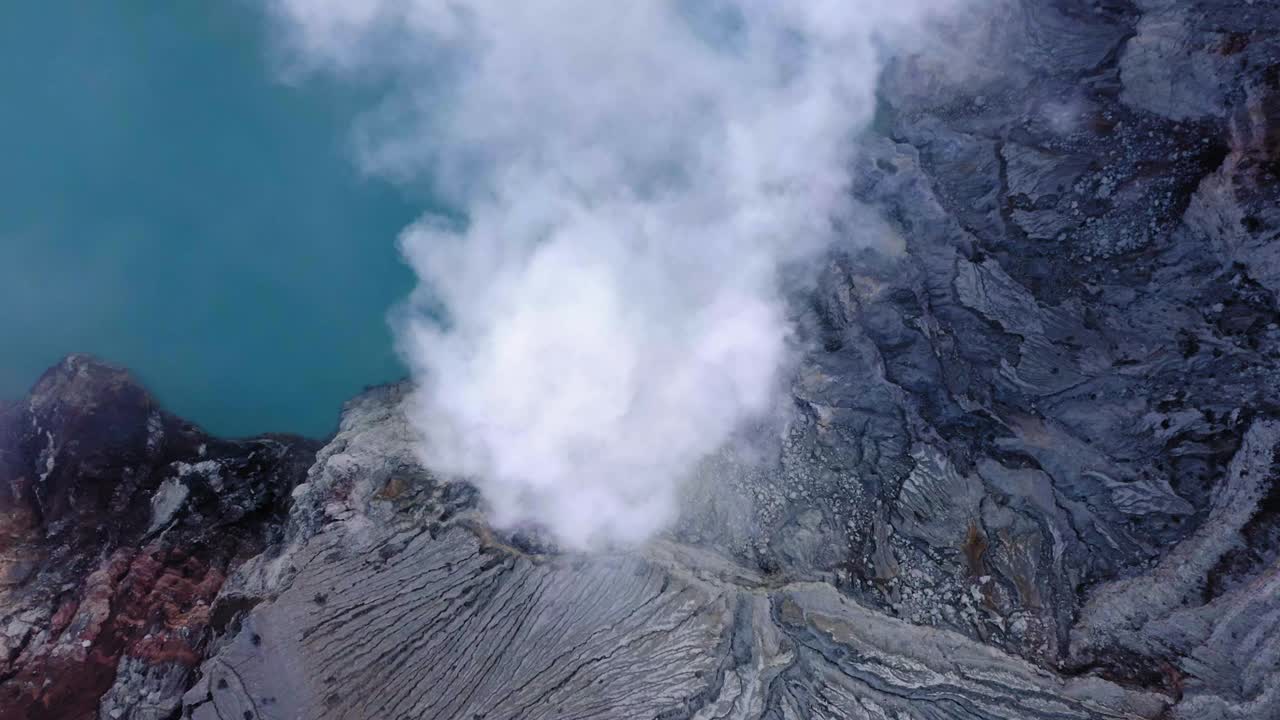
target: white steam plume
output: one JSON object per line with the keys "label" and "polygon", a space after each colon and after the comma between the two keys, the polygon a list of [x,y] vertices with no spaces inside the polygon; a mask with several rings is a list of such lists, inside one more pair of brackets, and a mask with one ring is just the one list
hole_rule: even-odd
{"label": "white steam plume", "polygon": [[882,40],[892,44],[917,29],[942,0],[279,0],[278,8],[301,67],[376,78],[388,89],[384,104],[361,125],[361,160],[368,171],[408,181],[425,179],[465,213],[465,222],[426,217],[403,233],[402,250],[422,281],[414,306],[400,331],[419,388],[413,418],[424,438],[424,455],[434,469],[475,477],[499,525],[536,522],[569,546],[643,540],[672,520],[677,486],[700,460],[719,448],[742,422],[769,409],[786,356],[788,329],[778,288],[780,267],[809,258],[845,230],[854,135],[871,121]]}

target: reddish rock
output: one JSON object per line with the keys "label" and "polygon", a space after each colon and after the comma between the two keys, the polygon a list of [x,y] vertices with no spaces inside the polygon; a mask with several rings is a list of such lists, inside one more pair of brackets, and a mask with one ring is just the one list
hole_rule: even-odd
{"label": "reddish rock", "polygon": [[[71,720],[96,718],[100,701],[116,682],[119,667],[158,666],[167,673],[192,671],[202,659],[219,590],[234,567],[263,548],[270,523],[285,511],[291,489],[303,478],[317,447],[299,438],[273,436],[231,443],[208,437],[197,428],[159,410],[149,394],[126,373],[82,356],[72,356],[45,374],[25,402],[0,408],[0,720]],[[183,487],[177,508],[163,519],[163,528],[152,528],[155,496],[164,485]]]}

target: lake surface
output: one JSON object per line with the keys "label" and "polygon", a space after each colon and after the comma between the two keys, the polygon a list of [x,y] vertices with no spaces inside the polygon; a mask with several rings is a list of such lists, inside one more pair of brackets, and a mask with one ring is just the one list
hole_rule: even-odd
{"label": "lake surface", "polygon": [[21,397],[44,369],[68,352],[88,352],[134,370],[170,410],[224,436],[279,430],[321,436],[335,429],[340,403],[366,386],[402,377],[384,315],[412,289],[413,275],[399,260],[394,237],[425,205],[383,182],[362,177],[351,160],[349,128],[362,99],[326,84],[284,85],[273,68],[269,27],[250,2],[90,3],[56,0],[37,3],[9,3],[0,8],[0,265],[0,399]]}

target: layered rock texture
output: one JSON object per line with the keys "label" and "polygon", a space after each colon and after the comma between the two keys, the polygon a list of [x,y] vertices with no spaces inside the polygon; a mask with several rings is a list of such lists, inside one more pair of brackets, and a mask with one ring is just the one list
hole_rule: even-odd
{"label": "layered rock texture", "polygon": [[699,469],[675,529],[641,549],[580,555],[559,551],[532,534],[492,531],[473,487],[424,468],[402,410],[408,386],[376,388],[348,404],[338,433],[322,447],[287,436],[221,442],[166,414],[122,372],[76,356],[50,370],[26,400],[0,408],[0,718],[280,718],[838,718],[857,719],[1280,718],[1280,118],[1280,6],[1268,0],[1005,0],[981,5],[944,46],[893,62],[885,76],[879,126],[867,137],[852,201],[868,208],[879,242],[851,236],[793,303],[803,351],[780,414]]}

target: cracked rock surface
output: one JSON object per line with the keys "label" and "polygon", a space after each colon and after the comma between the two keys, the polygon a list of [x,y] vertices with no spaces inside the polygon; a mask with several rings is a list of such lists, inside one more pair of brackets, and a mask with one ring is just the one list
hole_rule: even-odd
{"label": "cracked rock surface", "polygon": [[1015,719],[1050,718],[1280,719],[1280,162],[1280,4],[1267,0],[993,0],[975,9],[955,41],[987,50],[966,64],[946,45],[896,60],[885,73],[876,130],[864,137],[852,200],[876,218],[833,252],[791,306],[804,352],[791,380],[782,420],[751,437],[752,458],[729,452],[708,460],[688,487],[677,527],[641,550],[583,555],[559,552],[530,534],[493,532],[474,487],[423,468],[402,409],[408,386],[377,387],[347,404],[338,433],[322,447],[285,436],[220,442],[165,414],[124,373],[77,356],[49,371],[26,401],[0,406],[0,719],[17,718],[688,718]]}
{"label": "cracked rock surface", "polygon": [[407,387],[375,391],[349,405],[339,434],[320,454],[306,484],[298,487],[286,542],[244,565],[224,589],[224,598],[265,597],[203,667],[202,677],[183,700],[192,718],[392,717],[525,718],[659,717],[748,718],[977,717],[1157,717],[1169,699],[1153,689],[1127,687],[1095,677],[1063,677],[950,630],[916,624],[863,607],[827,582],[788,579],[727,559],[724,555],[669,538],[638,552],[573,555],[539,552],[486,529],[468,488],[438,481],[411,460],[411,436],[396,409]]}

